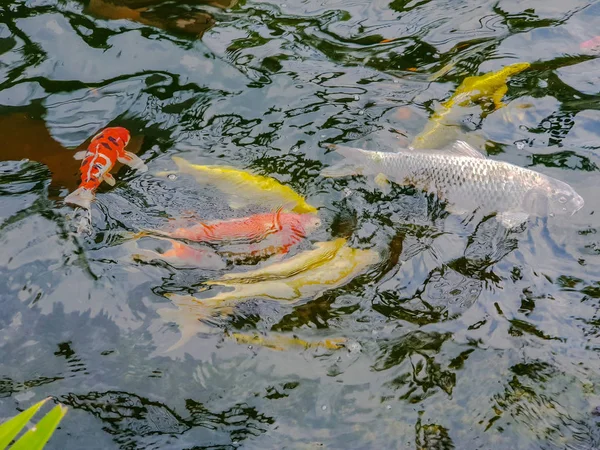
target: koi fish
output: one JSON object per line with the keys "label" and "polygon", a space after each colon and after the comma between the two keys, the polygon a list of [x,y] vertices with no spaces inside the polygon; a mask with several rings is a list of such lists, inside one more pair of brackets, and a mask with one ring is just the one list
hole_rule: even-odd
{"label": "koi fish", "polygon": [[162,260],[177,268],[197,268],[211,270],[221,270],[225,268],[226,264],[216,252],[205,248],[196,248],[171,239],[164,239],[170,243],[171,248],[163,253],[159,253],[148,249],[139,249],[140,251],[132,255],[134,260],[149,262],[153,260]]}
{"label": "koi fish", "polygon": [[321,222],[316,216],[292,213],[283,213],[281,209],[274,213],[265,213],[222,221],[202,222],[188,228],[180,227],[172,231],[162,231],[142,232],[141,234],[155,233],[177,239],[185,239],[191,241],[213,243],[240,241],[256,242],[264,239],[269,235],[287,230],[300,237],[304,237],[311,231],[320,226]]}
{"label": "koi fish", "polygon": [[466,77],[461,84],[450,98],[441,105],[445,108],[448,109],[457,104],[464,107],[468,102],[473,102],[485,98],[490,98],[497,109],[506,105],[501,101],[508,90],[507,79],[529,68],[531,63],[523,62],[509,65],[498,71],[489,73],[479,76]]}
{"label": "koi fish", "polygon": [[146,171],[147,167],[143,161],[134,154],[125,150],[131,136],[127,129],[120,127],[113,127],[105,129],[93,137],[87,150],[75,153],[74,158],[82,161],[80,169],[81,175],[81,182],[78,188],[64,199],[65,203],[77,205],[89,209],[92,201],[95,197],[95,191],[104,180],[111,186],[115,186],[115,178],[109,173],[116,161],[141,171]]}
{"label": "koi fish", "polygon": [[230,337],[234,339],[239,344],[247,344],[258,345],[275,350],[280,351],[295,347],[299,347],[307,350],[311,348],[322,348],[328,350],[337,350],[343,347],[343,344],[348,341],[344,338],[337,338],[325,339],[321,341],[308,341],[292,335],[292,337],[279,334],[266,336],[262,336],[258,334],[253,334],[231,333]]}
{"label": "koi fish", "polygon": [[214,221],[197,224],[191,227],[179,227],[173,231],[153,230],[143,231],[132,236],[134,238],[155,234],[175,239],[183,239],[211,244],[229,244],[221,247],[217,253],[234,262],[247,262],[251,260],[264,259],[272,256],[285,254],[305,237],[321,225],[321,221],[317,216],[305,214],[284,213],[280,210],[274,213],[264,213],[246,217],[220,221]]}
{"label": "koi fish", "polygon": [[238,273],[232,273],[226,274],[216,281],[212,282],[206,282],[206,284],[244,284],[276,279],[288,278],[307,270],[322,265],[331,260],[346,242],[346,239],[340,238],[333,241],[325,242],[319,242],[315,244],[315,249],[302,252],[288,259],[277,264],[272,264],[264,268]]}
{"label": "koi fish", "polygon": [[[427,148],[437,148],[451,140],[452,136],[448,137],[452,131],[456,132],[452,127],[454,121],[449,118],[457,105],[462,107],[483,99],[492,101],[496,110],[505,106],[502,99],[508,90],[507,82],[508,78],[525,70],[530,67],[530,63],[523,62],[509,65],[498,71],[465,78],[452,96],[445,102],[441,104],[441,109],[432,116],[421,133],[414,138],[411,147],[420,149]],[[456,123],[453,128],[458,128]]]}
{"label": "koi fish", "polygon": [[[273,274],[284,275],[284,272],[276,267],[294,260],[300,268],[296,270],[284,270],[291,276],[282,279],[270,278],[254,283],[245,284],[241,278],[239,283],[228,283],[234,278],[217,280],[208,284],[221,285],[234,288],[233,291],[221,293],[210,298],[201,299],[194,296],[169,293],[165,294],[179,310],[167,309],[160,310],[159,314],[166,320],[178,322],[182,338],[168,350],[176,349],[191,339],[197,332],[206,330],[208,325],[203,325],[201,321],[214,319],[219,316],[232,315],[234,306],[230,303],[236,303],[248,298],[261,297],[281,301],[297,300],[311,296],[315,297],[323,292],[340,286],[350,281],[370,265],[379,262],[381,256],[376,251],[355,249],[342,245],[332,258],[327,257],[323,264],[307,267],[303,266],[308,258],[301,253],[284,262],[271,265],[268,270]],[[316,248],[328,248],[328,243],[318,243]],[[337,342],[331,342],[324,347],[332,349]],[[287,344],[301,343],[288,340]],[[336,247],[341,240],[335,240]],[[238,339],[245,340],[240,335]]]}
{"label": "koi fish", "polygon": [[[221,285],[235,288],[231,291],[222,292],[210,298],[200,299],[193,297],[202,307],[215,308],[221,307],[225,302],[233,301],[238,302],[248,298],[254,298],[261,297],[273,300],[284,301],[291,301],[309,297],[315,297],[326,291],[340,286],[350,281],[368,266],[379,262],[380,256],[376,251],[356,249],[344,245],[336,252],[335,256],[324,263],[315,267],[311,267],[287,278],[277,279],[270,279],[253,283],[234,283],[229,280],[220,280],[210,281],[205,284],[212,285]],[[167,294],[168,298],[177,298],[178,294]],[[305,259],[300,255],[295,257],[299,261]],[[272,271],[278,271],[275,267]],[[275,263],[275,265],[284,263]]]}
{"label": "koi fish", "polygon": [[[204,183],[213,185],[223,192],[232,196],[234,200],[230,201],[230,206],[236,210],[240,205],[239,200],[249,203],[258,204],[274,208],[282,208],[298,213],[316,213],[317,209],[307,203],[305,199],[288,186],[283,185],[274,178],[263,176],[226,166],[193,164],[182,158],[174,156],[173,160],[177,165],[181,173],[193,175],[198,183]],[[172,175],[172,171],[158,172],[158,176]]]}
{"label": "koi fish", "polygon": [[214,308],[203,306],[194,296],[186,296],[174,294],[167,294],[166,296],[171,299],[176,309],[170,308],[161,308],[156,311],[161,318],[166,322],[174,322],[178,327],[181,335],[178,341],[164,351],[167,353],[179,348],[191,340],[197,333],[210,333],[212,328],[206,321],[213,321],[216,319],[233,314],[233,307]]}
{"label": "koi fish", "polygon": [[508,228],[525,223],[530,216],[542,216],[549,214],[573,215],[584,206],[584,199],[568,184],[546,175],[502,161],[490,159],[465,142],[457,140],[452,146],[441,150],[427,149],[423,150],[400,148],[393,152],[380,152],[336,145],[332,146],[344,159],[320,173],[326,177],[337,177],[360,174],[366,176],[382,174],[389,180],[402,185],[410,185],[427,192],[437,194],[439,198],[447,203],[447,209],[456,214],[464,214],[476,211],[480,214],[496,213],[496,219]]}

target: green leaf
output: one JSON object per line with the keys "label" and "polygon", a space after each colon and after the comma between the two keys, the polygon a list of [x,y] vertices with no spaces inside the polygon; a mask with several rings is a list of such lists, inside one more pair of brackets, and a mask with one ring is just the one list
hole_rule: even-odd
{"label": "green leaf", "polygon": [[8,445],[25,426],[32,417],[50,397],[49,397],[32,406],[6,422],[0,425],[0,450],[5,450]]}
{"label": "green leaf", "polygon": [[60,422],[67,412],[67,407],[61,405],[57,405],[38,422],[36,426],[33,427],[24,434],[11,448],[11,450],[41,450],[54,432]]}

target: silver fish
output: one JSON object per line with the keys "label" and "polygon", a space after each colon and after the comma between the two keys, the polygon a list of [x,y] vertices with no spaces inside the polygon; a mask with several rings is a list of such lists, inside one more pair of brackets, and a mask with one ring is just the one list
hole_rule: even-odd
{"label": "silver fish", "polygon": [[548,214],[572,215],[583,207],[585,201],[568,184],[540,173],[504,162],[489,159],[464,141],[457,141],[448,148],[439,150],[419,150],[411,148],[401,148],[394,152],[365,151],[361,149],[334,145],[335,150],[344,157],[343,161],[320,172],[324,177],[337,177],[357,174],[376,177],[376,181],[384,177],[401,185],[411,185],[428,192],[437,194],[440,199],[447,202],[447,209],[453,213],[462,214],[477,211],[484,214],[496,213],[497,219],[509,228],[522,224],[531,216],[542,216]]}

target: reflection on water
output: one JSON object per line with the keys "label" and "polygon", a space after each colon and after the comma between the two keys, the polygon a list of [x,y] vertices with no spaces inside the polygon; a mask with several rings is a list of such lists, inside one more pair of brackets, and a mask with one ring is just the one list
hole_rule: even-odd
{"label": "reflection on water", "polygon": [[[5,417],[49,394],[73,408],[48,448],[243,448],[592,449],[600,446],[598,418],[591,413],[600,405],[598,345],[600,258],[594,177],[599,168],[598,53],[594,45],[600,9],[590,0],[514,2],[331,2],[88,0],[56,2],[10,2],[0,5],[0,130],[5,144],[0,153],[0,352],[0,416]],[[216,311],[171,299],[206,295],[206,282],[232,272],[262,269],[275,260],[215,261],[210,265],[164,263],[158,254],[140,262],[132,254],[175,249],[166,242],[131,241],[131,235],[143,229],[161,229],[176,221],[223,220],[266,212],[251,205],[233,210],[220,190],[186,177],[162,178],[155,173],[173,168],[172,156],[232,167],[275,178],[317,207],[321,226],[291,249],[289,257],[313,248],[313,243],[342,238],[359,254],[379,254],[379,261],[332,289],[317,289],[305,298],[282,302],[252,296]],[[503,108],[494,111],[466,105],[451,117],[459,136],[493,157],[569,182],[585,199],[585,207],[572,217],[535,220],[509,231],[493,217],[463,222],[433,195],[392,184],[381,190],[362,177],[329,180],[318,174],[336,159],[323,148],[330,142],[386,151],[413,141],[466,77],[493,72],[521,60],[532,66],[508,81]],[[148,164],[150,171],[142,175],[121,166],[113,170],[117,185],[102,185],[91,213],[92,234],[75,234],[76,212],[61,201],[79,183],[79,162],[71,156],[106,126],[125,126],[134,137],[128,147]]]}
{"label": "reflection on water", "polygon": [[[50,198],[56,198],[59,189],[73,190],[79,185],[80,179],[79,169],[82,161],[72,158],[76,152],[87,148],[92,136],[74,149],[66,149],[51,136],[42,118],[34,118],[21,113],[15,113],[7,115],[0,115],[0,132],[4,137],[5,147],[2,154],[2,159],[9,161],[27,160],[41,163],[45,165],[51,174],[49,190]],[[139,152],[143,140],[143,136],[132,136],[127,150],[135,153]],[[113,171],[118,171],[123,165],[117,162]]]}
{"label": "reflection on water", "polygon": [[186,418],[182,417],[164,404],[126,392],[114,391],[92,392],[82,395],[69,394],[60,401],[76,410],[85,411],[99,419],[103,424],[104,431],[114,436],[114,441],[122,448],[165,448],[165,446],[176,445],[177,436],[195,427],[204,428],[208,430],[220,429],[227,432],[236,443],[268,431],[268,426],[274,423],[274,419],[259,412],[254,408],[242,403],[227,410],[212,412],[201,403],[191,399],[185,399]]}
{"label": "reflection on water", "polygon": [[224,9],[234,7],[238,0],[194,1],[188,1],[173,3],[157,0],[106,0],[90,0],[87,6],[86,11],[93,15],[101,18],[118,20],[123,19],[129,20],[168,31],[182,33],[191,37],[200,38],[204,32],[215,24],[214,18],[207,12],[197,9],[198,6],[206,6]]}

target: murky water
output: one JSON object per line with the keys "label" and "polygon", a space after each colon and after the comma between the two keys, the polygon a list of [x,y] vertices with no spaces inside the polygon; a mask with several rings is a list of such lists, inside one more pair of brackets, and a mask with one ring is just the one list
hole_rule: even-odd
{"label": "murky water", "polygon": [[[600,6],[591,1],[381,1],[225,2],[137,0],[43,1],[8,1],[0,6],[0,131],[4,144],[0,153],[0,417],[6,417],[50,394],[71,408],[48,448],[157,449],[244,448],[591,449],[600,448],[599,419],[592,413],[600,405],[599,318],[600,248],[597,189],[600,141],[599,48],[579,45],[594,38],[600,28]],[[225,164],[271,176],[299,192],[318,209],[323,226],[292,252],[338,237],[347,237],[352,247],[377,251],[382,259],[351,282],[296,304],[257,299],[238,304],[230,315],[199,322],[192,311],[175,307],[165,294],[198,292],[203,282],[230,270],[178,269],[162,262],[135,262],[129,232],[166,225],[169,218],[225,219],[242,214],[228,207],[218,191],[198,185],[191,177],[159,178],[153,173],[173,168],[172,155],[207,164]],[[346,143],[374,150],[406,145],[423,129],[436,105],[448,98],[465,77],[496,70],[518,61],[531,62],[532,68],[510,79],[504,108],[483,115],[481,107],[469,108],[461,119],[463,138],[479,146],[493,158],[536,170],[571,184],[585,198],[585,207],[572,217],[531,220],[526,226],[507,231],[491,218],[468,224],[444,211],[433,196],[397,186],[385,194],[361,178],[330,180],[318,175],[335,157],[323,147],[329,143]],[[129,148],[145,160],[151,171],[142,175],[120,165],[114,172],[117,186],[102,185],[92,212],[92,234],[75,234],[76,213],[61,200],[78,185],[78,163],[72,157],[101,127],[125,126],[135,135]],[[346,347],[277,350],[230,340],[225,332],[254,332],[312,340],[347,338]],[[172,351],[184,329],[188,340]]]}

